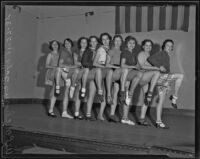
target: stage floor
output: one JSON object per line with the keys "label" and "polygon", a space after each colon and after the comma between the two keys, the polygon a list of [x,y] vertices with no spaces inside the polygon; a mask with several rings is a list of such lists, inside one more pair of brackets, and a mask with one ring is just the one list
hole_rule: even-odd
{"label": "stage floor", "polygon": [[[193,153],[195,152],[195,117],[192,115],[183,114],[181,110],[173,110],[172,108],[173,113],[163,110],[163,120],[171,129],[157,129],[152,123],[151,127],[138,126],[140,125],[131,126],[119,123],[114,123],[106,121],[92,121],[80,120],[68,119],[60,117],[60,107],[55,108],[55,113],[59,116],[56,118],[51,118],[47,116],[46,111],[46,106],[39,104],[14,104],[8,106],[5,110],[5,116],[8,123],[7,125],[12,126],[12,128],[27,131],[42,133],[52,134],[64,137],[69,137],[81,139],[93,140],[97,141],[124,144],[137,145],[145,147],[161,147]],[[133,120],[137,119],[132,115],[131,111],[129,117]],[[155,112],[150,112],[153,117],[155,120]],[[109,111],[109,105],[106,111]],[[140,114],[136,111],[137,116]]]}

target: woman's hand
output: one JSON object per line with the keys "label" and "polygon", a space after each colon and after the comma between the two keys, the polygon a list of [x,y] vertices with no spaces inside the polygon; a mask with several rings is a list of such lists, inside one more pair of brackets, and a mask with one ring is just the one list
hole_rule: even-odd
{"label": "woman's hand", "polygon": [[160,66],[160,71],[162,72],[166,72],[166,69],[162,66]]}

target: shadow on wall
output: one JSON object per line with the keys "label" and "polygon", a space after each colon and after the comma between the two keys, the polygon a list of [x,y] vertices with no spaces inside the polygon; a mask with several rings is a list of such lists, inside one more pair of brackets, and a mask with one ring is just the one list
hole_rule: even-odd
{"label": "shadow on wall", "polygon": [[37,82],[36,86],[39,87],[45,88],[44,99],[48,99],[49,98],[49,94],[51,89],[51,86],[45,85],[45,78],[46,72],[47,70],[45,66],[47,57],[48,55],[51,51],[49,47],[49,44],[47,43],[43,43],[41,47],[41,53],[43,54],[40,58],[37,65],[37,71],[38,73]]}

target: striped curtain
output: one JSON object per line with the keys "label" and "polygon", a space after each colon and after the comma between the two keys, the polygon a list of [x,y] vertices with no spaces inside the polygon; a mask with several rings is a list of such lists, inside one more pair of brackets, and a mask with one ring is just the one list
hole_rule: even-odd
{"label": "striped curtain", "polygon": [[144,32],[156,30],[177,30],[188,31],[190,27],[194,28],[195,22],[195,9],[196,9],[194,5],[175,5],[177,6],[172,5],[158,6],[149,5],[147,6],[116,6],[115,11],[115,33],[118,34],[133,32]]}

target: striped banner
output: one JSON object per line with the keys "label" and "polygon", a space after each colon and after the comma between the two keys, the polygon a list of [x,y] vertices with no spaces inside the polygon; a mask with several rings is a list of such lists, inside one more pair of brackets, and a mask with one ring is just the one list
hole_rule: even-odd
{"label": "striped banner", "polygon": [[118,34],[133,32],[144,32],[156,30],[180,30],[184,31],[195,30],[195,27],[191,25],[195,25],[195,20],[196,6],[192,5],[174,5],[156,6],[150,5],[148,6],[116,6],[115,15],[115,33]]}

